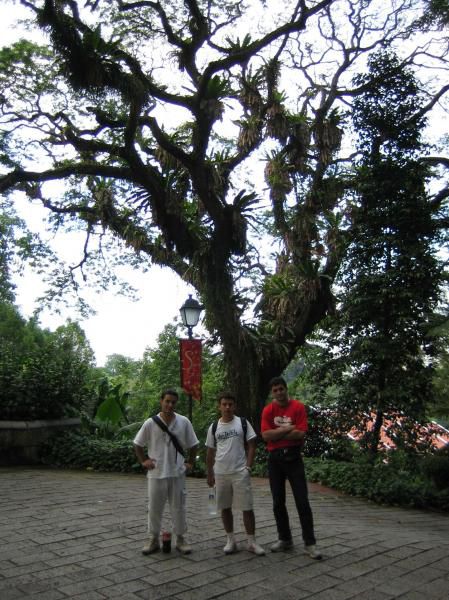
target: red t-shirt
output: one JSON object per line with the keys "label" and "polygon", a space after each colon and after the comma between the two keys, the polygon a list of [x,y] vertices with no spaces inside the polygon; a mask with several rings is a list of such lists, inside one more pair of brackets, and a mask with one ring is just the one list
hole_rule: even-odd
{"label": "red t-shirt", "polygon": [[[282,407],[275,401],[264,407],[261,420],[261,432],[268,430],[275,429],[283,425],[294,425],[297,430],[306,432],[308,428],[307,417],[305,406],[300,402],[291,398],[286,406]],[[280,448],[302,445],[303,441],[282,439],[277,441],[267,441],[267,447],[268,451]]]}

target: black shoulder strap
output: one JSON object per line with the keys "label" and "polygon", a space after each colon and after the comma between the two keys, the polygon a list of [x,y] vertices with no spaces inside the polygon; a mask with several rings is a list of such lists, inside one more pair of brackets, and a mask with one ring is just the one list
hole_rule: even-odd
{"label": "black shoulder strap", "polygon": [[240,417],[241,420],[242,430],[243,428],[244,440],[246,444],[246,438],[248,426],[247,425],[247,419],[244,417]]}
{"label": "black shoulder strap", "polygon": [[177,452],[179,452],[184,458],[185,456],[185,452],[176,436],[169,430],[166,424],[162,421],[158,415],[154,415],[152,418],[155,423],[166,433],[169,435]]}
{"label": "black shoulder strap", "polygon": [[212,425],[212,432],[214,440],[214,444],[215,446],[217,445],[216,436],[216,432],[218,424],[218,421],[215,421]]}

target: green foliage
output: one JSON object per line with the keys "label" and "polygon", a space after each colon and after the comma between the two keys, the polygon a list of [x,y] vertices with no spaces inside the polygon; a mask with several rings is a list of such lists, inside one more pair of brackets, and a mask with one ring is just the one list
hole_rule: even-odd
{"label": "green foliage", "polygon": [[129,392],[122,392],[122,384],[120,383],[112,387],[109,384],[108,380],[104,380],[100,385],[99,390],[99,399],[97,408],[95,414],[95,419],[99,421],[110,423],[112,425],[118,425],[123,422],[128,422],[126,415],[126,406],[129,396]]}
{"label": "green foliage", "polygon": [[2,419],[21,419],[25,420],[58,418],[77,415],[82,407],[91,400],[93,392],[93,353],[79,325],[70,322],[53,332],[42,330],[34,320],[25,321],[14,306],[7,303],[0,303],[0,404]]}
{"label": "green foliage", "polygon": [[[124,3],[68,2],[23,3],[33,20],[28,26],[45,30],[48,49],[23,39],[0,52],[0,73],[2,116],[0,191],[39,200],[52,212],[54,225],[86,230],[82,270],[103,284],[112,276],[102,268],[108,239],[120,241],[119,260],[133,264],[166,266],[194,287],[205,306],[207,327],[222,345],[227,378],[241,395],[242,413],[255,416],[267,392],[267,381],[284,369],[312,330],[332,308],[332,286],[348,240],[356,247],[370,232],[362,223],[376,216],[373,205],[365,214],[359,205],[378,188],[384,209],[386,182],[400,180],[396,168],[414,156],[417,168],[399,194],[406,196],[422,189],[417,152],[409,147],[419,140],[423,115],[437,107],[446,90],[430,77],[420,85],[409,76],[414,68],[446,69],[446,41],[433,37],[422,52],[422,36],[413,34],[417,19],[428,5],[439,23],[444,14],[445,2],[433,0],[412,5],[391,0],[349,3],[349,10],[334,10],[335,2],[261,2],[267,12],[257,16],[257,3],[217,1],[199,3],[176,0],[168,2]],[[388,306],[388,290],[402,286],[401,279],[415,264],[399,244],[392,254],[406,256],[397,280],[380,282],[372,273],[356,295],[368,305],[371,293]],[[400,218],[409,223],[410,237],[418,237],[423,223],[403,202],[373,235],[373,253],[395,234]],[[378,165],[375,186],[372,164],[362,163],[354,173],[353,130],[348,124],[354,106],[356,127],[364,144],[361,154],[389,151],[393,164]],[[136,415],[153,406],[163,382],[145,382],[147,394],[130,396]],[[52,277],[54,294],[83,283],[72,271]],[[385,345],[365,327],[360,334],[366,339],[365,355],[381,356]],[[375,54],[378,48],[398,49],[411,66],[409,74],[393,56]],[[422,389],[412,390],[414,399],[427,393],[428,372],[419,370]],[[272,152],[266,166],[267,188],[263,189],[260,156]],[[370,71],[351,82],[352,74],[368,63]],[[374,392],[374,374],[364,385],[368,396]],[[419,261],[422,274],[432,273]],[[425,104],[419,100],[421,86],[425,94]],[[164,374],[174,385],[174,374]],[[257,202],[242,202],[253,195]],[[341,221],[327,216],[341,214]]]}
{"label": "green foliage", "polygon": [[137,472],[141,471],[141,467],[135,456],[131,440],[110,440],[80,433],[70,432],[54,438],[42,450],[41,459],[44,464],[59,467],[70,468],[91,469],[100,471]]}
{"label": "green foliage", "polygon": [[419,508],[437,508],[445,511],[449,510],[449,492],[445,490],[439,490],[415,470],[400,469],[393,463],[385,463],[381,460],[373,464],[363,459],[351,463],[311,458],[305,458],[307,478],[311,481],[334,488],[350,495],[364,497],[377,503]]}
{"label": "green foliage", "polygon": [[[435,215],[425,189],[427,170],[416,156],[424,150],[421,141],[423,120],[414,118],[416,107],[422,104],[415,77],[392,53],[383,51],[372,56],[369,62],[369,73],[357,76],[355,82],[366,89],[354,102],[353,120],[358,134],[361,157],[357,172],[358,188],[350,244],[339,275],[339,310],[336,318],[328,320],[329,329],[323,339],[321,376],[327,370],[322,388],[332,380],[337,387],[339,412],[347,416],[348,428],[360,422],[363,414],[376,414],[377,420],[367,447],[372,452],[376,452],[382,423],[388,414],[402,413],[412,421],[424,419],[426,402],[432,399],[432,358],[434,351],[431,338],[426,335],[430,327],[430,316],[437,306],[442,283],[442,267],[435,250],[438,239]],[[413,441],[409,428],[403,428],[403,437],[399,428],[395,433],[396,444],[412,445]]]}
{"label": "green foliage", "polygon": [[437,489],[442,490],[449,490],[449,445],[436,453],[426,456],[421,465],[421,469],[424,475],[433,482]]}

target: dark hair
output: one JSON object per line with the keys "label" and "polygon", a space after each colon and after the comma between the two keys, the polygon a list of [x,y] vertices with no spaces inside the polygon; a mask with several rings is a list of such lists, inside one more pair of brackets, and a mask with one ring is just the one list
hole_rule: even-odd
{"label": "dark hair", "polygon": [[235,402],[236,402],[236,398],[234,394],[232,392],[228,391],[223,391],[218,395],[217,402],[220,403],[222,399],[225,399],[232,400]]}
{"label": "dark hair", "polygon": [[284,378],[279,376],[277,377],[273,377],[269,382],[269,389],[271,390],[274,386],[281,385],[283,385],[287,390],[287,384]]}
{"label": "dark hair", "polygon": [[162,400],[166,395],[170,395],[175,397],[178,399],[179,399],[179,395],[177,391],[175,389],[171,388],[166,388],[168,389],[164,389],[161,393],[160,400]]}

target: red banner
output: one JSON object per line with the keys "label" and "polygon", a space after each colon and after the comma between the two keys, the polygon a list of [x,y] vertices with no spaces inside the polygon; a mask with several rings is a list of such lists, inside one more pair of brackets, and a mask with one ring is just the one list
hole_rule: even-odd
{"label": "red banner", "polygon": [[201,390],[202,380],[201,365],[202,351],[201,340],[197,339],[181,339],[180,342],[181,388],[194,399],[200,401],[201,399]]}

